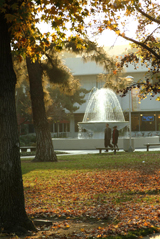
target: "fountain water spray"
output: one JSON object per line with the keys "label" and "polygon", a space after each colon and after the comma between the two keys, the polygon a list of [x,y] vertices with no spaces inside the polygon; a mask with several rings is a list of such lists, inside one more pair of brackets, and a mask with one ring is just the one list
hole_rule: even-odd
{"label": "fountain water spray", "polygon": [[78,123],[79,127],[79,138],[83,138],[82,133],[85,129],[90,135],[94,138],[100,138],[104,137],[104,131],[106,123],[108,123],[111,128],[116,125],[118,129],[119,130],[123,128],[129,124],[129,122],[125,121],[123,113],[118,99],[114,91],[108,88],[102,88],[94,91],[91,96],[88,102],[84,116],[83,121]]}

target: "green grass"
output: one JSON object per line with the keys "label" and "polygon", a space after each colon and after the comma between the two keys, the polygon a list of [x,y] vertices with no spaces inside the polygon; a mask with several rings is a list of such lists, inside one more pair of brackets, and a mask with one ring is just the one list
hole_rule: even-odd
{"label": "green grass", "polygon": [[55,163],[45,162],[40,162],[23,163],[23,162],[27,160],[28,162],[32,160],[33,159],[23,158],[22,160],[22,172],[23,174],[36,170],[69,170],[73,171],[78,170],[86,171],[87,170],[91,171],[100,170],[108,170],[106,169],[118,170],[126,168],[130,169],[132,168],[140,170],[149,167],[151,171],[155,168],[160,167],[160,152],[137,152],[131,153],[119,152],[115,155],[111,153],[103,154],[96,154],[74,155],[70,155],[58,156],[57,154],[58,160],[59,161]]}

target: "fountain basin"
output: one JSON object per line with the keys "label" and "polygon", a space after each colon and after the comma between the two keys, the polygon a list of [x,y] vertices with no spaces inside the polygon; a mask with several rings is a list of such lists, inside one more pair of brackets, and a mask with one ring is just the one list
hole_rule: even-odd
{"label": "fountain basin", "polygon": [[110,128],[112,129],[115,126],[117,126],[117,129],[120,130],[126,126],[129,126],[129,121],[113,121],[109,122],[111,121],[99,122],[95,122],[89,121],[91,122],[79,122],[78,124],[81,128],[92,131],[97,132],[104,132],[107,122],[108,123]]}
{"label": "fountain basin", "polygon": [[[87,139],[69,138],[53,138],[52,140],[54,148],[54,150],[90,150],[94,149],[93,150],[99,147],[104,147],[104,139]],[[142,148],[146,148],[144,145],[144,144],[149,143],[159,143],[159,136],[151,136],[149,137],[132,137],[132,139],[134,142],[134,147],[135,149]],[[118,141],[118,145],[120,149],[124,149],[124,144],[127,138],[129,142],[129,137],[124,137],[126,138],[119,138]]]}

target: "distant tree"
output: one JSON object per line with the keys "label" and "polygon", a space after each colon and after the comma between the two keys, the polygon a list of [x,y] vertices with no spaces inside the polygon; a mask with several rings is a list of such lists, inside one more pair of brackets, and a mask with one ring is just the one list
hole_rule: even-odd
{"label": "distant tree", "polygon": [[20,133],[24,134],[28,132],[27,128],[24,126],[27,126],[26,123],[32,123],[32,111],[30,97],[29,90],[29,86],[25,83],[27,83],[25,80],[24,83],[23,81],[19,87],[16,87],[16,107],[18,123],[19,133],[22,134]]}
{"label": "distant tree", "polygon": [[36,135],[36,154],[34,160],[35,161],[57,161],[57,158],[53,148],[53,144],[49,128],[49,124],[46,116],[46,112],[44,102],[44,95],[42,83],[42,79],[43,71],[40,64],[37,59],[34,63],[28,56],[27,59],[27,67],[29,76],[30,90],[32,109],[33,119]]}
{"label": "distant tree", "polygon": [[[84,96],[80,96],[78,92],[79,85],[79,81],[74,79],[68,68],[62,64],[55,51],[53,55],[47,53],[48,60],[36,62],[29,62],[26,67],[24,60],[18,63],[15,58],[15,69],[19,82],[17,88],[17,102],[19,102],[17,109],[19,114],[24,121],[32,118],[32,112],[33,109],[33,119],[36,133],[37,143],[36,157],[35,157],[34,161],[52,161],[53,159],[52,149],[53,147],[50,134],[47,116],[46,115],[46,108],[50,107],[49,108],[48,113],[50,119],[54,116],[54,122],[56,118],[57,123],[58,122],[63,119],[69,117],[64,112],[64,103],[61,102],[68,99],[65,97],[72,97],[70,96],[65,96],[66,94],[73,95],[76,90],[76,100],[81,104],[85,102],[81,100]],[[49,90],[54,84],[58,86],[61,93],[58,98],[56,93],[54,97],[53,90],[52,92],[52,97],[49,92],[49,91],[45,86],[49,84],[50,85]],[[30,89],[31,101],[28,96],[29,88],[27,84],[29,78],[30,85],[31,91]],[[70,111],[74,111],[79,108],[71,105],[71,99],[70,101],[70,108],[73,107]],[[38,90],[38,86],[41,87],[41,95]],[[38,73],[41,78],[38,82],[38,77],[37,73]],[[51,105],[53,99],[57,101],[52,104]],[[36,74],[36,67],[39,69]],[[40,109],[43,110],[43,112],[40,112]],[[31,111],[31,102],[32,104],[32,109]],[[23,79],[23,81],[20,85],[20,83]],[[21,87],[18,88],[19,84]],[[29,77],[27,71],[28,69]],[[26,101],[22,100],[26,99]],[[79,91],[82,92],[82,90]]]}
{"label": "distant tree", "polygon": [[16,87],[15,95],[16,99],[16,107],[18,123],[19,133],[23,133],[22,134],[26,132],[25,125],[26,122],[32,122],[32,113],[30,97],[29,89],[29,85],[27,68],[24,60],[20,62],[18,58],[13,56],[13,61],[14,69],[16,76],[17,80]]}
{"label": "distant tree", "polygon": [[62,109],[66,109],[70,114],[72,114],[79,109],[81,104],[85,103],[86,100],[84,98],[86,94],[90,92],[90,91],[83,88],[77,89],[72,95],[68,95],[63,93],[58,89],[60,88],[56,88],[54,89],[50,88],[49,91],[52,98],[54,102],[54,104],[58,104],[64,108]]}

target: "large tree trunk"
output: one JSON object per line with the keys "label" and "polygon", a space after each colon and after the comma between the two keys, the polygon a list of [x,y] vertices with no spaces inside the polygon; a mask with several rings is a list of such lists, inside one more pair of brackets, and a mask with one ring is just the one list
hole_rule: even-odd
{"label": "large tree trunk", "polygon": [[13,68],[11,53],[10,42],[10,37],[8,31],[8,26],[5,19],[3,14],[0,14],[0,80],[0,231],[13,232],[17,233],[21,232],[23,233],[29,230],[35,230],[35,228],[31,221],[28,218],[25,211],[24,196],[22,177],[20,158],[19,146],[19,142],[17,122],[15,102],[15,91],[16,77]]}
{"label": "large tree trunk", "polygon": [[27,57],[27,65],[29,77],[30,87],[30,91],[32,107],[32,111],[34,124],[36,135],[36,155],[34,159],[34,161],[46,161],[44,162],[51,161],[56,162],[57,160],[56,154],[55,154],[51,137],[51,134],[49,130],[49,126],[46,114],[44,103],[44,95],[42,83],[42,74],[41,67],[38,61],[37,60],[34,64],[29,57],[28,59]]}

